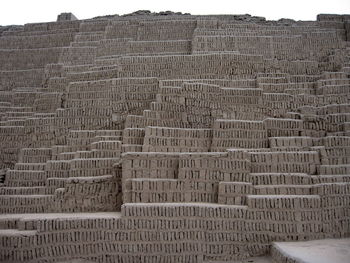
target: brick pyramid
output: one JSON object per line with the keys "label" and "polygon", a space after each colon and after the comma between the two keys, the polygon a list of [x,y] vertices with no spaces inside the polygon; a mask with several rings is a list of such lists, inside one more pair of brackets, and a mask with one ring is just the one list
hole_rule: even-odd
{"label": "brick pyramid", "polygon": [[190,16],[168,12],[157,14],[143,12],[128,16],[115,16],[76,21],[74,15],[65,13],[57,22],[30,24],[0,28],[0,262],[61,262],[80,258],[88,262],[226,262],[269,253],[273,241],[296,241],[350,236],[350,15],[319,15],[316,21],[297,21],[290,20],[268,21],[260,17],[233,15]]}

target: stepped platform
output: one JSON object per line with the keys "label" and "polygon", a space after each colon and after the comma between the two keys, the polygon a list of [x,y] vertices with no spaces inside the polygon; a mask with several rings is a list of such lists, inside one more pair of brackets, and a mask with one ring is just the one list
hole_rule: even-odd
{"label": "stepped platform", "polygon": [[[0,27],[0,192],[0,262],[75,262],[194,262],[319,262],[324,259],[328,262],[344,262],[350,230],[350,15],[319,15],[315,21],[296,21],[290,20],[268,21],[264,18],[247,15],[217,15],[195,16],[169,12],[155,13],[140,11],[130,15],[101,17],[76,21],[73,14],[65,13],[60,15],[57,22],[28,24],[16,27]],[[326,243],[335,241],[340,246],[338,254],[320,258],[318,251]],[[314,249],[304,254],[304,246]]]}

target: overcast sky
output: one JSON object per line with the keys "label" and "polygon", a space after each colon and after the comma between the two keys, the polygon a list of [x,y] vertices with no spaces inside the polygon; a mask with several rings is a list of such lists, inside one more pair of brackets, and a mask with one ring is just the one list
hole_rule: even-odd
{"label": "overcast sky", "polygon": [[138,10],[163,11],[169,10],[179,12],[195,14],[249,14],[259,16],[263,16],[270,20],[274,20],[282,18],[291,18],[297,20],[315,20],[318,13],[326,13],[350,14],[350,0],[259,0],[202,0],[200,1],[186,0],[118,0],[26,0],[1,0],[0,19],[0,25],[21,24],[39,22],[44,22],[55,21],[59,13],[66,12],[72,12],[79,19],[85,19],[99,16],[117,14],[121,15]]}

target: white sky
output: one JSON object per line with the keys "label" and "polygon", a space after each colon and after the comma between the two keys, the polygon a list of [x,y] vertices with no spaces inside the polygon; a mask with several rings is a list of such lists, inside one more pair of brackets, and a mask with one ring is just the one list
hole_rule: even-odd
{"label": "white sky", "polygon": [[316,14],[323,13],[350,14],[350,0],[254,0],[169,0],[90,0],[0,0],[1,5],[0,14],[0,25],[21,24],[39,22],[43,22],[56,21],[57,15],[63,12],[72,12],[79,19],[83,19],[106,15],[118,14],[120,15],[133,12],[137,10],[148,10],[156,12],[170,10],[175,12],[179,12],[195,14],[248,14],[267,17],[267,19],[274,20],[282,18],[291,18],[297,20],[316,20]]}

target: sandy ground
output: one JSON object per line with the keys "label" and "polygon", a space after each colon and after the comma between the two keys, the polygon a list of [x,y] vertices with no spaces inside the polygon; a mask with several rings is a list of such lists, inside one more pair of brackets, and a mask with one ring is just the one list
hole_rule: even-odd
{"label": "sandy ground", "polygon": [[231,262],[232,263],[274,263],[274,262],[271,257],[267,256],[262,256],[264,257],[255,257],[249,258],[244,260]]}
{"label": "sandy ground", "polygon": [[[269,257],[252,257],[254,258],[245,259],[245,260],[229,262],[224,262],[227,263],[276,263]],[[95,262],[88,261],[81,259],[73,259],[73,260],[57,262],[60,263],[93,263]]]}

